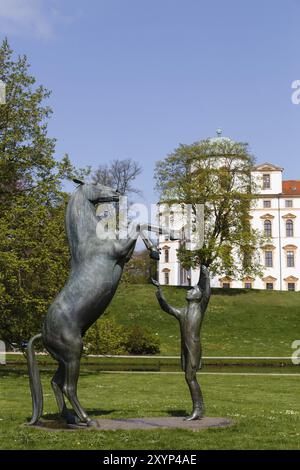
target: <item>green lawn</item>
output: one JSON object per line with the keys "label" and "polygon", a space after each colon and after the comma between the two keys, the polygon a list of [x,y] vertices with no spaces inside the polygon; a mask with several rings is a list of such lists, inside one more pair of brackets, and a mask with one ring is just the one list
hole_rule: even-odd
{"label": "green lawn", "polygon": [[[235,424],[231,428],[210,429],[197,432],[186,430],[106,431],[48,431],[29,428],[23,425],[31,412],[31,404],[27,376],[19,371],[10,370],[6,367],[0,367],[0,449],[195,449],[300,449],[300,427],[299,376],[264,376],[199,375],[204,394],[208,416],[221,416],[233,419]],[[190,397],[182,374],[161,374],[123,373],[119,374],[83,372],[80,380],[79,395],[90,414],[95,417],[138,417],[180,415],[190,411]],[[45,419],[55,419],[56,407],[49,384],[51,375],[42,372],[45,401]]]}
{"label": "green lawn", "polygon": [[[206,315],[202,330],[203,352],[204,356],[290,356],[292,351],[291,344],[295,339],[300,339],[300,292],[276,292],[255,290],[228,290],[214,289]],[[161,340],[161,353],[167,355],[178,355],[180,346],[178,322],[160,309],[155,296],[155,288],[150,285],[121,285],[113,301],[108,310],[109,315],[125,325],[136,323],[151,327],[159,336]],[[172,305],[179,306],[185,306],[186,288],[164,287],[164,291],[167,298]]]}
{"label": "green lawn", "polygon": [[[29,428],[23,425],[31,414],[31,401],[25,364],[0,366],[0,449],[219,449],[300,449],[300,403],[299,399],[300,377],[297,366],[281,368],[282,376],[265,375],[278,370],[274,368],[225,367],[217,369],[207,366],[199,375],[205,398],[207,415],[233,418],[235,425],[225,429],[210,429],[197,432],[185,430],[117,431],[48,431]],[[203,327],[202,338],[204,356],[291,356],[291,342],[300,338],[300,293],[232,290],[228,291],[214,290]],[[182,374],[105,373],[98,370],[104,367],[111,368],[118,360],[84,358],[79,385],[79,396],[92,417],[137,417],[179,415],[190,412],[190,397]],[[179,333],[177,321],[160,310],[157,304],[154,287],[145,285],[121,285],[107,313],[125,325],[136,323],[150,327],[160,336],[162,355],[179,355]],[[53,363],[46,357],[39,357],[44,387],[46,419],[56,418],[56,407],[50,385]],[[172,304],[179,306],[185,305],[185,288],[168,287],[164,289],[166,296]],[[142,360],[144,370],[170,370],[169,360],[154,362]],[[142,367],[133,358],[124,360],[128,368]],[[237,375],[205,375],[213,370],[224,372],[237,372]],[[238,375],[247,371],[264,373],[260,375]],[[22,362],[22,356],[9,359]],[[178,360],[174,368],[178,371]],[[283,375],[291,371],[295,374]]]}

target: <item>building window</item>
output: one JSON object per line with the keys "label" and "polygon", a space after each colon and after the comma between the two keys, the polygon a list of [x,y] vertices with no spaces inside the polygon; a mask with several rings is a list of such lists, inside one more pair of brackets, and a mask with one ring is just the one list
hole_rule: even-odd
{"label": "building window", "polygon": [[169,263],[169,249],[165,249],[164,252],[164,259],[165,263]]}
{"label": "building window", "polygon": [[186,283],[187,285],[188,280],[188,278],[187,280],[188,275],[187,271],[183,268],[181,266],[180,271],[180,283],[185,285]]}
{"label": "building window", "polygon": [[173,225],[174,223],[174,212],[172,211],[170,211],[170,225]]}
{"label": "building window", "polygon": [[263,174],[263,187],[264,191],[266,189],[270,189],[271,187],[271,185],[270,174]]}
{"label": "building window", "polygon": [[267,237],[272,237],[272,222],[269,220],[265,220],[264,223],[264,235]]}
{"label": "building window", "polygon": [[285,207],[288,208],[292,208],[293,206],[293,200],[285,200]]}
{"label": "building window", "polygon": [[289,219],[286,222],[286,237],[293,237],[294,235],[294,225],[293,220]]}
{"label": "building window", "polygon": [[222,284],[222,288],[226,289],[230,288],[230,283],[226,282],[223,282]]}
{"label": "building window", "polygon": [[164,284],[167,285],[169,284],[169,272],[164,272]]}
{"label": "building window", "polygon": [[295,283],[288,283],[288,291],[295,291]]}
{"label": "building window", "polygon": [[244,288],[245,287],[247,289],[251,289],[252,287],[252,283],[250,282],[245,282]]}
{"label": "building window", "polygon": [[269,290],[273,290],[274,286],[273,283],[266,283],[266,289]]}
{"label": "building window", "polygon": [[287,267],[294,267],[295,265],[295,259],[294,252],[292,251],[287,251]]}
{"label": "building window", "polygon": [[263,203],[263,207],[266,208],[271,208],[271,201],[269,200],[264,200]]}
{"label": "building window", "polygon": [[273,267],[273,252],[271,251],[265,251],[265,267]]}
{"label": "building window", "polygon": [[[169,216],[165,214],[164,214],[162,218],[163,218],[162,224],[164,227],[164,228],[168,229],[169,227]],[[165,234],[164,236],[164,240],[167,241],[169,240],[169,234]]]}

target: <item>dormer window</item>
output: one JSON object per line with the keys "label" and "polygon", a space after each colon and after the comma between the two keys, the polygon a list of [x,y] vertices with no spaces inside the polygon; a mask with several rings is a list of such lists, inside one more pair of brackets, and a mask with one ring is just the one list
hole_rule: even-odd
{"label": "dormer window", "polygon": [[272,188],[271,187],[271,183],[270,174],[263,174],[263,188],[264,190]]}

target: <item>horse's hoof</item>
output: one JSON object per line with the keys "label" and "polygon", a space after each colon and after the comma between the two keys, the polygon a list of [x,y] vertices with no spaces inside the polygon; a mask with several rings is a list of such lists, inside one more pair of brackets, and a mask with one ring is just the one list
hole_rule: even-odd
{"label": "horse's hoof", "polygon": [[86,423],[87,425],[87,427],[97,428],[99,427],[99,423],[95,420],[90,420]]}
{"label": "horse's hoof", "polygon": [[155,260],[158,261],[160,260],[160,253],[158,251],[154,250],[153,249],[150,253],[150,258]]}

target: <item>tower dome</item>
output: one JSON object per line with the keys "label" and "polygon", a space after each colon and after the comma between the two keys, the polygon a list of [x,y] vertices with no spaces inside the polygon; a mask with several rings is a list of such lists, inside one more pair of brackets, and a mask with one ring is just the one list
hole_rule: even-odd
{"label": "tower dome", "polygon": [[216,136],[208,139],[209,143],[215,144],[228,142],[229,143],[234,143],[233,140],[228,137],[221,135],[223,134],[223,130],[221,128],[217,128],[216,131]]}

